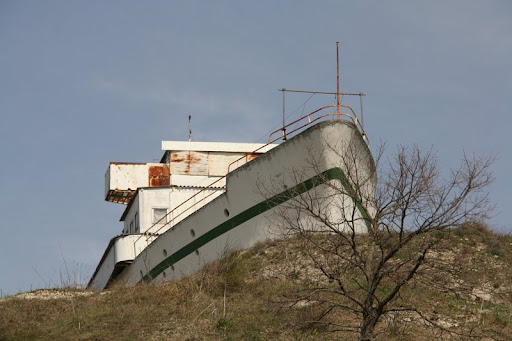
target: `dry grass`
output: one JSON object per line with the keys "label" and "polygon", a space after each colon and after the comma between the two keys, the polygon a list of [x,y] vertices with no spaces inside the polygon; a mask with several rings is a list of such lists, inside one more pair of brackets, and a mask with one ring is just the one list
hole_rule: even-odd
{"label": "dry grass", "polygon": [[[287,240],[258,245],[247,251],[230,253],[219,262],[207,266],[203,271],[175,283],[129,287],[118,286],[104,292],[59,291],[48,300],[49,293],[36,292],[34,300],[20,294],[0,301],[0,340],[297,340],[318,340],[355,339],[354,335],[342,333],[323,333],[322,326],[304,323],[315,313],[315,305],[301,303],[291,308],[282,298],[299,286],[292,279],[294,259],[287,246],[294,240]],[[402,296],[428,313],[428,319],[445,326],[475,325],[475,336],[507,340],[512,333],[512,237],[496,235],[480,225],[471,225],[453,231],[446,243],[452,251],[434,256],[449,260],[455,276],[448,277],[440,273],[433,277],[436,284],[417,282],[404,291]],[[446,334],[441,335],[412,314],[402,313],[386,317],[378,326],[379,340],[430,340],[435,336],[453,339]],[[467,294],[454,295],[449,289],[454,286],[465,286]],[[340,312],[335,319],[348,322],[354,318]],[[281,276],[280,271],[286,271],[291,276]]]}

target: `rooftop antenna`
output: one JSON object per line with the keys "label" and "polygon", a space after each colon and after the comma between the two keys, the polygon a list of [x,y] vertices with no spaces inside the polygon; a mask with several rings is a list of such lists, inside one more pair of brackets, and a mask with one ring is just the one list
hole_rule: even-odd
{"label": "rooftop antenna", "polygon": [[340,90],[339,71],[339,42],[336,42],[337,61],[337,95],[336,93],[337,101],[337,110],[338,116],[340,113]]}
{"label": "rooftop antenna", "polygon": [[359,96],[360,100],[361,124],[364,128],[363,103],[363,97],[367,95],[362,92],[356,93],[340,92],[339,66],[339,42],[336,42],[337,58],[337,92],[330,92],[311,90],[295,90],[283,88],[277,90],[283,92],[282,98],[283,98],[282,114],[283,132],[283,140],[286,141],[285,118],[285,92],[303,93],[316,94],[335,95],[337,99],[337,114],[340,115],[341,100],[340,96]]}
{"label": "rooftop antenna", "polygon": [[192,136],[191,119],[191,115],[188,115],[188,126],[189,130],[188,135],[188,141],[191,142],[192,140]]}

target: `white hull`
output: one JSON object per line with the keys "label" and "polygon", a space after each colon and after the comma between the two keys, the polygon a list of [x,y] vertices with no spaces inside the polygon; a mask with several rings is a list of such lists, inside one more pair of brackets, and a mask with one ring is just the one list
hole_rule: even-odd
{"label": "white hull", "polygon": [[[279,237],[272,223],[274,215],[282,196],[278,196],[268,200],[269,189],[277,194],[284,189],[329,191],[328,187],[315,181],[312,189],[303,186],[311,183],[311,179],[325,176],[332,181],[340,181],[344,171],[341,166],[340,157],[344,151],[326,146],[348,146],[357,151],[358,161],[368,173],[374,170],[373,160],[367,145],[353,123],[345,121],[334,120],[319,123],[239,168],[227,174],[225,192],[156,238],[144,249],[116,277],[114,282],[134,285],[142,281],[147,282],[174,281],[195,272],[207,263],[217,260],[228,250],[236,250],[250,247],[262,241]],[[89,288],[102,289],[111,283],[113,278],[106,278],[99,275],[100,266],[89,284]],[[367,228],[361,220],[358,230],[363,233]],[[360,211],[361,215],[371,213]],[[144,235],[141,240],[147,240]]]}

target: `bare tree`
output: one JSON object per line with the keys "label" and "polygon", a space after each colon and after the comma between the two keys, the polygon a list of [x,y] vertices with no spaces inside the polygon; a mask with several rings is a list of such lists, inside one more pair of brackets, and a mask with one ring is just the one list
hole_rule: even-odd
{"label": "bare tree", "polygon": [[[399,300],[401,292],[414,278],[432,275],[426,269],[431,255],[450,230],[467,222],[482,221],[490,211],[487,187],[493,180],[490,168],[494,158],[463,157],[459,167],[444,174],[440,171],[436,155],[431,151],[422,151],[417,146],[400,148],[390,157],[385,157],[384,148],[379,148],[375,162],[362,158],[361,152],[350,146],[337,146],[329,145],[325,147],[338,155],[340,176],[334,178],[319,168],[319,162],[312,155],[310,165],[319,175],[305,189],[303,185],[285,189],[284,185],[274,184],[272,190],[264,189],[265,194],[280,192],[279,200],[284,202],[276,212],[275,223],[281,233],[297,238],[299,252],[309,260],[309,265],[302,268],[309,274],[298,276],[303,289],[293,293],[295,302],[306,302],[315,307],[316,314],[309,321],[330,331],[347,331],[358,333],[361,341],[374,339],[377,324],[386,316],[406,311],[425,317],[416,307],[405,305],[404,300]],[[339,323],[336,318],[340,312],[351,314],[353,323]],[[304,171],[291,172],[295,183],[304,183]],[[426,323],[437,324],[427,319]]]}

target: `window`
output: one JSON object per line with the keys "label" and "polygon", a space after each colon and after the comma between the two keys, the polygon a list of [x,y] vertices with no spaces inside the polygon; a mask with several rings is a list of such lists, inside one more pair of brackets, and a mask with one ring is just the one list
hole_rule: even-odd
{"label": "window", "polygon": [[162,224],[167,222],[166,216],[167,212],[167,209],[165,208],[153,208],[153,223],[157,223]]}
{"label": "window", "polygon": [[131,221],[130,223],[130,227],[128,233],[133,233],[134,231],[134,221]]}
{"label": "window", "polygon": [[138,212],[136,212],[134,217],[134,221],[135,227],[133,233],[138,233],[139,231],[139,221]]}

